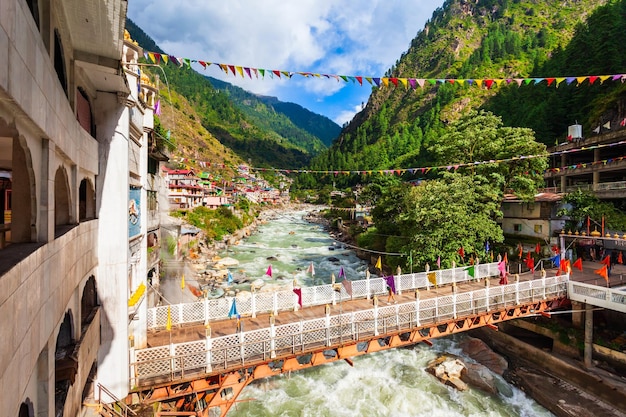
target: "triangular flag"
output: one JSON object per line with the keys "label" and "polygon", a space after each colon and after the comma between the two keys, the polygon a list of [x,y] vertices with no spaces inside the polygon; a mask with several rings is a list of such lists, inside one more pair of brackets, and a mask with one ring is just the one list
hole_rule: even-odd
{"label": "triangular flag", "polygon": [[472,277],[473,279],[475,276],[475,267],[473,266],[471,266],[465,269],[468,273],[468,275]]}
{"label": "triangular flag", "polygon": [[171,331],[172,326],[171,313],[171,307],[172,306],[168,305],[167,315],[166,328],[167,331]]}
{"label": "triangular flag", "polygon": [[602,125],[602,127],[604,127],[605,129],[609,129],[610,131],[611,127],[611,122],[609,121]]}
{"label": "triangular flag", "polygon": [[272,277],[272,268],[270,264],[266,272],[266,276],[267,275],[271,277]]}
{"label": "triangular flag", "polygon": [[583,267],[582,262],[582,258],[578,258],[572,265],[581,271],[582,271]]}
{"label": "triangular flag", "polygon": [[181,283],[181,289],[184,289],[185,287],[185,279],[184,274],[182,274]]}
{"label": "triangular flag", "polygon": [[228,271],[227,276],[227,282],[228,284],[232,284],[233,280],[233,277],[230,271]]}
{"label": "triangular flag", "polygon": [[435,286],[437,286],[436,277],[436,272],[430,272],[426,274],[429,282],[433,284]]}
{"label": "triangular flag", "polygon": [[441,260],[440,256],[438,256],[437,261],[437,265],[440,270],[441,264]]}
{"label": "triangular flag", "polygon": [[458,253],[462,259],[463,259],[465,255],[464,248],[463,249],[462,245],[458,251]]}
{"label": "triangular flag", "polygon": [[343,265],[340,269],[338,276],[338,278],[343,278],[341,277],[345,278],[345,273],[343,267]]}
{"label": "triangular flag", "polygon": [[537,242],[535,249],[535,253],[538,254],[540,253],[541,249],[541,247],[540,242]]}
{"label": "triangular flag", "polygon": [[311,274],[313,276],[315,275],[315,271],[313,263],[311,262],[307,270],[307,272]]}
{"label": "triangular flag", "polygon": [[621,250],[618,254],[617,261],[619,264],[623,264],[623,257],[622,252]]}
{"label": "triangular flag", "polygon": [[551,258],[550,259],[557,268],[561,268],[560,267],[561,258],[560,255],[556,255]]}
{"label": "triangular flag", "polygon": [[609,267],[611,266],[611,263],[610,256],[607,255],[604,259],[602,259],[600,263],[601,263]]}
{"label": "triangular flag", "polygon": [[293,292],[297,295],[298,299],[298,303],[301,308],[302,306],[302,292],[301,288],[293,288]]}
{"label": "triangular flag", "polygon": [[379,256],[375,266],[377,269],[382,270],[382,264],[381,257]]}
{"label": "triangular flag", "polygon": [[233,298],[230,310],[229,309],[228,317],[231,318],[238,315],[238,312],[236,304],[236,298]]}
{"label": "triangular flag", "polygon": [[508,264],[508,253],[506,252],[504,253],[503,262],[506,264]]}
{"label": "triangular flag", "polygon": [[607,265],[605,265],[601,268],[593,271],[595,273],[603,277],[606,281],[608,284],[608,270]]}
{"label": "triangular flag", "polygon": [[352,283],[350,280],[344,279],[342,282],[342,284],[348,294],[352,297],[353,292],[352,287]]}

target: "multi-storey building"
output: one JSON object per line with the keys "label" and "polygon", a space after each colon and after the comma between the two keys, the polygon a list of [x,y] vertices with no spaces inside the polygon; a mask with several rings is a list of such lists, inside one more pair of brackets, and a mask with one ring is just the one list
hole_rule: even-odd
{"label": "multi-storey building", "polygon": [[0,323],[0,402],[3,416],[75,416],[81,413],[81,403],[94,393],[96,384],[107,388],[111,395],[124,398],[129,390],[129,348],[142,342],[142,321],[141,284],[159,272],[147,254],[148,248],[158,245],[158,223],[151,217],[156,209],[153,193],[158,189],[157,169],[160,152],[153,148],[152,111],[155,89],[138,75],[136,64],[140,49],[123,39],[127,2],[123,0],[88,1],[61,0],[0,0],[0,145]]}
{"label": "multi-storey building", "polygon": [[548,150],[555,155],[550,160],[551,165],[544,176],[546,183],[550,190],[561,193],[568,193],[578,189],[591,191],[600,199],[612,200],[626,198],[626,129],[618,123],[607,123],[596,128],[597,132],[584,139],[580,128],[580,137],[575,137]]}
{"label": "multi-storey building", "polygon": [[169,192],[168,196],[170,205],[170,209],[174,210],[179,209],[192,209],[199,206],[202,206],[205,193],[205,188],[200,183],[200,179],[192,169],[172,169],[166,171],[167,175],[166,181],[168,186]]}

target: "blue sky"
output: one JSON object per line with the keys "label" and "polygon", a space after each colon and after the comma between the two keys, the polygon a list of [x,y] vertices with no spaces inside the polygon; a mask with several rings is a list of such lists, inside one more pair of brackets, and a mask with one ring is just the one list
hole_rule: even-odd
{"label": "blue sky", "polygon": [[[127,15],[144,30],[167,53],[179,57],[267,70],[277,70],[359,76],[381,77],[407,50],[411,41],[424,26],[434,10],[443,4],[440,0],[229,0],[222,1],[189,0],[130,0]],[[258,94],[278,97],[282,101],[294,102],[310,110],[328,117],[340,125],[352,119],[369,97],[371,88],[365,80],[363,86],[332,79],[306,78],[296,75],[289,79],[266,78],[257,80],[226,75],[214,64],[203,70],[199,66],[199,72],[221,79]]]}

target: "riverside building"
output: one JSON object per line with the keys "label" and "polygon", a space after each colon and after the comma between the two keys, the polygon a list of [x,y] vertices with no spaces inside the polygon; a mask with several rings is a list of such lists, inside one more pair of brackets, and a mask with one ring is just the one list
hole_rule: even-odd
{"label": "riverside building", "polygon": [[128,1],[22,0],[0,0],[0,113],[0,341],[0,400],[3,415],[24,417],[45,416],[83,416],[83,403],[94,403],[106,387],[107,396],[124,398],[129,392],[129,348],[145,345],[145,313],[149,283],[158,273],[158,259],[148,256],[160,245],[157,194],[160,186],[158,163],[166,158],[153,133],[153,114],[157,90],[148,79],[142,78],[137,63],[142,50],[123,35]]}

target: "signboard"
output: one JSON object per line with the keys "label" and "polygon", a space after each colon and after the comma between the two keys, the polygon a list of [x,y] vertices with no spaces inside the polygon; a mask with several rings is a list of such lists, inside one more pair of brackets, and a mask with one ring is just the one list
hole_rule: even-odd
{"label": "signboard", "polygon": [[135,187],[131,187],[129,191],[128,218],[129,238],[139,235],[141,233],[140,214],[141,188]]}

